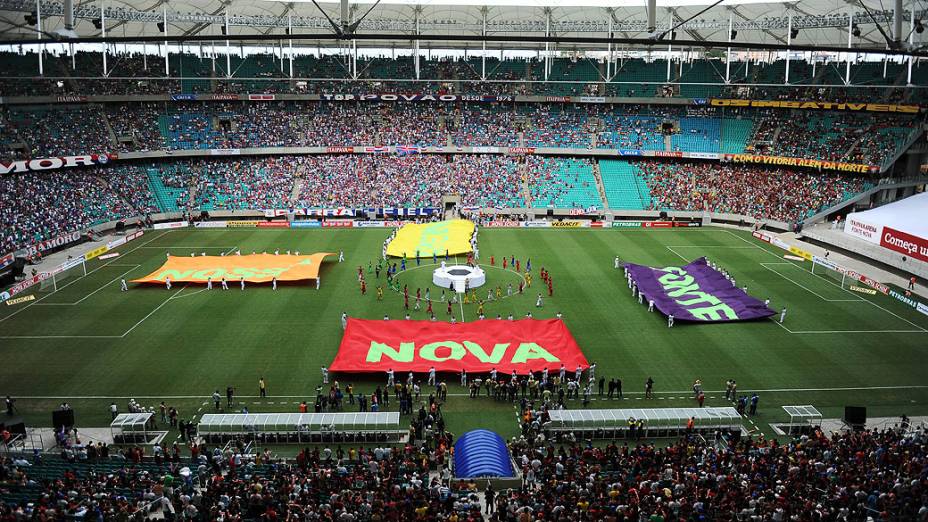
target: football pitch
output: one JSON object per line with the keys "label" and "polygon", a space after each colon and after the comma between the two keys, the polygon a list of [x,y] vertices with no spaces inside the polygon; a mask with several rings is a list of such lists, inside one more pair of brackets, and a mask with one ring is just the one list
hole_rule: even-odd
{"label": "football pitch", "polygon": [[[589,361],[597,363],[597,376],[623,379],[625,400],[593,400],[591,408],[694,407],[691,390],[694,379],[702,379],[709,406],[724,406],[725,379],[737,379],[739,393],[759,393],[759,414],[745,425],[770,435],[769,422],[787,421],[779,406],[813,404],[828,417],[840,417],[846,404],[868,406],[868,416],[928,415],[928,318],[886,296],[855,293],[827,273],[811,273],[809,263],[784,259],[782,251],[752,238],[748,232],[709,227],[700,229],[568,230],[480,229],[479,248],[489,287],[517,285],[522,276],[500,267],[487,267],[490,256],[530,258],[537,282],[524,293],[485,304],[486,315],[552,317],[559,311]],[[86,276],[64,281],[57,292],[38,291],[35,300],[0,308],[0,395],[12,395],[20,412],[31,425],[50,426],[53,407],[65,401],[73,405],[78,426],[108,426],[111,401],[123,412],[130,397],[155,408],[163,400],[186,420],[212,410],[209,395],[234,385],[241,404],[253,412],[294,412],[302,399],[312,404],[322,366],[332,362],[342,335],[340,314],[370,319],[403,318],[403,295],[387,290],[383,301],[377,301],[375,288],[384,281],[367,272],[369,263],[376,263],[389,229],[348,230],[253,230],[242,229],[151,231],[118,249],[119,257],[88,262]],[[705,255],[725,269],[757,299],[770,299],[772,309],[789,308],[784,325],[773,320],[739,323],[666,326],[665,317],[638,304],[612,261],[617,254],[625,261],[654,266],[678,266]],[[345,263],[329,257],[321,269],[321,289],[312,284],[283,285],[275,292],[267,285],[250,285],[242,292],[235,281],[227,292],[195,285],[133,286],[121,293],[118,281],[144,276],[163,264],[166,255],[231,253],[239,248],[243,253],[297,250],[303,253],[345,251]],[[511,437],[518,433],[515,405],[484,397],[470,400],[457,375],[448,375],[450,399],[444,407],[448,428],[457,435],[481,426]],[[398,277],[412,292],[431,284],[432,259],[412,263]],[[384,376],[335,374],[333,378],[367,393],[386,382]],[[536,272],[543,266],[554,280],[554,294],[537,310],[534,298],[542,290]],[[476,304],[455,304],[456,320],[477,320]],[[656,399],[644,399],[644,381],[650,376],[655,380]],[[368,293],[362,296],[356,279],[359,265],[368,279]],[[257,381],[262,376],[267,379],[269,398],[258,399]],[[433,309],[440,320],[448,320],[445,302]],[[425,306],[411,318],[425,319]],[[570,401],[569,408],[581,408],[580,401]]]}

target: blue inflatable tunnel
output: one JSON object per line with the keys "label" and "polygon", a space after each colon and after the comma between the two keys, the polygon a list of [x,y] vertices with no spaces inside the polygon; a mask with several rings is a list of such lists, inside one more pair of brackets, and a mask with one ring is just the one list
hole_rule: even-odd
{"label": "blue inflatable tunnel", "polygon": [[460,478],[495,477],[505,477],[510,478],[514,476],[510,455],[506,443],[502,437],[494,432],[483,429],[478,429],[463,434],[454,445],[455,477]]}

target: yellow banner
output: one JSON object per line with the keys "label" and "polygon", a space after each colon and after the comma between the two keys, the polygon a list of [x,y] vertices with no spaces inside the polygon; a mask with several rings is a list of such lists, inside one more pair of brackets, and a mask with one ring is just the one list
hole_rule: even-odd
{"label": "yellow banner", "polygon": [[812,260],[813,255],[797,247],[791,246],[789,249],[790,252],[806,260]]}
{"label": "yellow banner", "polygon": [[85,261],[88,261],[105,253],[109,250],[109,245],[105,245],[92,250],[85,253],[84,256]]}
{"label": "yellow banner", "polygon": [[264,254],[217,256],[198,256],[192,257],[172,256],[159,268],[147,276],[131,281],[135,283],[163,283],[169,277],[172,283],[179,282],[207,283],[208,278],[218,284],[222,278],[234,283],[242,278],[249,282],[269,282],[276,277],[277,281],[293,281],[317,279],[322,261],[332,253],[316,253],[311,255],[284,255]]}
{"label": "yellow banner", "polygon": [[35,296],[31,294],[18,298],[11,299],[6,301],[6,303],[8,306],[17,304],[30,301],[35,300]]}
{"label": "yellow banner", "polygon": [[849,286],[849,289],[856,292],[870,295],[874,295],[878,292],[877,291],[873,289],[860,287],[859,286],[855,286],[851,285],[853,286]]}
{"label": "yellow banner", "polygon": [[729,161],[737,163],[752,163],[768,165],[807,167],[858,173],[878,172],[879,168],[875,166],[802,158],[771,156],[747,154],[723,154],[721,158],[724,161]]}
{"label": "yellow banner", "polygon": [[458,219],[424,224],[406,224],[398,230],[396,236],[388,245],[387,254],[393,257],[405,257],[413,260],[416,256],[425,257],[451,255],[464,254],[472,251],[470,240],[476,227],[472,221]]}
{"label": "yellow banner", "polygon": [[227,221],[225,225],[229,228],[256,228],[258,224],[258,221]]}
{"label": "yellow banner", "polygon": [[870,103],[819,102],[811,101],[767,100],[731,99],[718,99],[712,98],[709,105],[716,106],[793,109],[836,110],[858,112],[886,112],[914,114],[921,112],[921,107],[917,105]]}

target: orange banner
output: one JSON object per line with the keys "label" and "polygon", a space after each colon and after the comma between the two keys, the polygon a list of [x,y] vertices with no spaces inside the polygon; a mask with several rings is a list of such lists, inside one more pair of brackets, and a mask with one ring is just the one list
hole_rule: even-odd
{"label": "orange banner", "polygon": [[172,256],[159,268],[145,277],[133,280],[134,283],[163,283],[169,277],[172,283],[181,282],[206,283],[208,279],[218,283],[223,277],[228,281],[237,281],[244,277],[247,282],[269,282],[276,277],[277,281],[295,281],[317,279],[324,257],[334,254],[328,253],[316,253],[309,255],[284,255],[264,254],[217,256],[198,256],[192,257]]}

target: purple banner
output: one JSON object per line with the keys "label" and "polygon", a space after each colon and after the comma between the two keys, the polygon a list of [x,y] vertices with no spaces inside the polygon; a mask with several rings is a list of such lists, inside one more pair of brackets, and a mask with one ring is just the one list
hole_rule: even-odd
{"label": "purple banner", "polygon": [[652,300],[656,308],[665,315],[673,315],[676,320],[700,322],[720,322],[750,320],[772,316],[776,313],[761,301],[750,296],[737,287],[722,274],[708,265],[705,256],[682,267],[656,268],[632,264],[626,265],[633,280],[642,294],[645,304]]}

